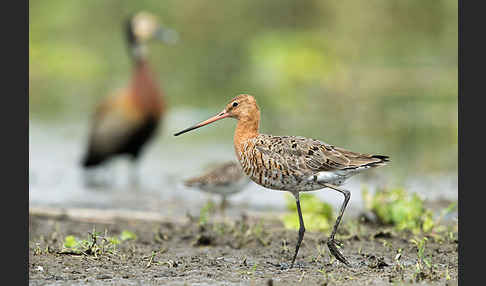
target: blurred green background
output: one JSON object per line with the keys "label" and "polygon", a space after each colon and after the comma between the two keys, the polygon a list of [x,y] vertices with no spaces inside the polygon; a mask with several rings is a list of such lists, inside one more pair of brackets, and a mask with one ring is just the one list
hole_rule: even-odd
{"label": "blurred green background", "polygon": [[[231,0],[224,1],[92,0],[35,0],[29,2],[29,102],[31,122],[55,123],[87,120],[97,102],[114,89],[126,84],[131,74],[131,65],[125,44],[122,23],[130,13],[145,9],[157,15],[163,24],[178,31],[181,40],[174,46],[150,44],[149,60],[167,95],[171,113],[187,108],[200,108],[205,114],[200,119],[214,115],[234,96],[240,93],[248,93],[255,96],[262,111],[261,131],[275,135],[297,135],[311,137],[355,151],[386,154],[392,157],[394,169],[400,174],[457,172],[458,116],[458,1],[380,0],[361,1]],[[195,143],[199,140],[231,140],[234,124],[222,124],[207,131],[205,137],[192,138]],[[189,127],[181,124],[178,129]]]}

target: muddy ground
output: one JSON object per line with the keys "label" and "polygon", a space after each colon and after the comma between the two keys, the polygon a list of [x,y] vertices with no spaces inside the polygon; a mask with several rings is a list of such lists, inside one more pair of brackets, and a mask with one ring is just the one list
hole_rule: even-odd
{"label": "muddy ground", "polygon": [[[397,232],[388,227],[365,221],[359,218],[344,220],[337,237],[343,244],[342,251],[353,267],[347,267],[329,255],[326,243],[328,233],[306,232],[295,267],[291,269],[287,267],[292,257],[297,237],[297,231],[285,229],[281,222],[271,217],[244,215],[236,218],[214,219],[210,217],[206,220],[190,217],[175,221],[168,218],[162,221],[135,219],[96,220],[63,215],[43,215],[31,213],[29,219],[29,285],[238,285],[408,285],[412,284],[429,285],[457,285],[458,273],[458,253],[457,224],[448,227],[440,234],[430,235],[421,251],[411,240],[421,241],[423,236],[405,232]],[[86,249],[79,253],[63,247],[66,236],[73,235],[79,239],[89,239],[94,228],[99,234],[95,243],[91,240]],[[125,229],[136,235],[136,239],[121,240],[120,236]],[[112,244],[102,238],[119,237],[119,244]]]}

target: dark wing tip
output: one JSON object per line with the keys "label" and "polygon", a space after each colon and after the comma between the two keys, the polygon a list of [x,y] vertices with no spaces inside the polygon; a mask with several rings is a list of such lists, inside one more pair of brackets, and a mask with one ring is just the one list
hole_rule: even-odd
{"label": "dark wing tip", "polygon": [[381,155],[372,155],[372,158],[374,158],[382,160],[384,162],[388,162],[390,161],[389,156]]}

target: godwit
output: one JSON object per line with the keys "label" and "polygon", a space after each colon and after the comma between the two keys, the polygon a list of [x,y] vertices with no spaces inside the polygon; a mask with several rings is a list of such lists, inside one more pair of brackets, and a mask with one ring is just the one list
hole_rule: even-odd
{"label": "godwit", "polygon": [[216,165],[201,175],[196,177],[190,178],[184,181],[185,186],[198,189],[202,191],[221,195],[222,198],[221,203],[221,209],[224,210],[226,206],[226,198],[241,191],[247,186],[250,180],[243,172],[239,164],[234,161],[230,161]]}
{"label": "godwit", "polygon": [[344,264],[349,265],[346,259],[336,246],[335,235],[344,212],[350,198],[350,191],[339,187],[350,177],[366,169],[385,165],[388,160],[389,156],[363,154],[350,151],[328,144],[318,140],[294,136],[273,136],[259,133],[260,111],[253,96],[242,94],[232,99],[220,113],[200,123],[174,134],[176,136],[219,120],[229,117],[234,118],[238,121],[234,135],[234,146],[236,155],[245,173],[256,183],[266,188],[291,192],[295,197],[300,224],[296,248],[290,267],[292,268],[304,236],[305,228],[300,205],[299,192],[330,188],[340,192],[344,195],[344,200],[330,236],[327,243],[331,253]]}
{"label": "godwit", "polygon": [[126,38],[133,64],[133,73],[131,82],[127,88],[118,91],[98,105],[95,112],[89,138],[87,151],[82,161],[82,167],[89,168],[97,166],[118,155],[126,154],[131,156],[134,168],[143,146],[153,137],[166,106],[163,95],[158,86],[156,79],[149,67],[146,57],[146,44],[149,40],[156,39],[171,43],[171,35],[175,35],[173,31],[161,27],[154,16],[146,12],[139,12],[126,21]]}

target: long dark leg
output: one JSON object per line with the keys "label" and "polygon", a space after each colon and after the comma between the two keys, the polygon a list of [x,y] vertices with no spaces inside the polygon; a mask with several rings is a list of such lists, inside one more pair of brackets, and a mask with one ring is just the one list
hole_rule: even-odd
{"label": "long dark leg", "polygon": [[131,161],[130,178],[130,182],[132,187],[138,187],[140,182],[139,181],[139,163],[136,157],[134,156]]}
{"label": "long dark leg", "polygon": [[330,251],[332,255],[336,257],[338,260],[347,265],[349,265],[348,261],[346,259],[341,252],[337,249],[335,240],[334,239],[336,233],[342,217],[344,213],[346,207],[349,201],[350,197],[350,192],[344,189],[342,189],[334,185],[328,184],[323,184],[327,187],[335,190],[340,192],[344,195],[345,199],[341,207],[339,215],[337,218],[333,228],[333,230],[328,240],[327,244]]}
{"label": "long dark leg", "polygon": [[296,258],[302,241],[304,236],[305,230],[305,228],[302,214],[300,204],[299,194],[297,193],[298,194],[294,195],[296,199],[297,211],[298,211],[300,227],[299,228],[299,234],[295,252],[290,268],[292,268],[294,264]]}
{"label": "long dark leg", "polygon": [[223,215],[225,212],[226,208],[228,204],[227,199],[225,195],[222,195],[222,197],[220,205],[220,209]]}

